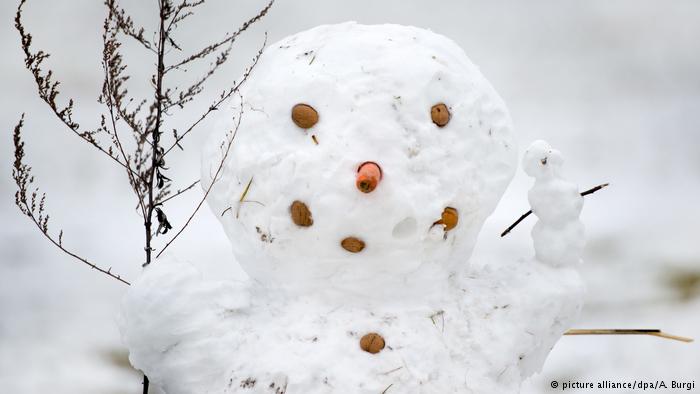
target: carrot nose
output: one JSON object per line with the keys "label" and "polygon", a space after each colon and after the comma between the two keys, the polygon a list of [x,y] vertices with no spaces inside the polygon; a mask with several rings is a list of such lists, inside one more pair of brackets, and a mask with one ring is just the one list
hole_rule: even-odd
{"label": "carrot nose", "polygon": [[382,178],[382,172],[380,166],[373,162],[364,162],[358,169],[356,180],[356,185],[358,189],[364,193],[370,193],[375,189]]}

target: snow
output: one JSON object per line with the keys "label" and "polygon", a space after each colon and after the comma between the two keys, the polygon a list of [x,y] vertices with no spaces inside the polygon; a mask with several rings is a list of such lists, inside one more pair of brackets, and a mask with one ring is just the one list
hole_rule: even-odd
{"label": "snow", "polygon": [[[587,198],[582,217],[587,229],[587,244],[580,269],[588,290],[585,306],[576,328],[657,328],[700,339],[700,297],[684,300],[666,279],[670,273],[697,275],[700,265],[696,222],[700,215],[700,163],[698,154],[700,115],[700,51],[696,51],[700,25],[696,23],[700,2],[681,2],[665,8],[660,19],[658,2],[633,0],[620,2],[598,1],[576,4],[561,2],[502,3],[498,2],[419,1],[406,8],[403,2],[354,1],[350,2],[307,1],[302,8],[295,2],[277,2],[263,24],[238,39],[231,67],[216,83],[225,88],[251,58],[267,29],[272,41],[317,24],[357,19],[365,23],[390,22],[429,27],[457,41],[507,101],[515,123],[521,156],[531,140],[543,138],[565,153],[567,174],[583,188],[610,181],[612,186]],[[0,393],[140,393],[141,373],[101,357],[105,349],[125,354],[113,317],[126,287],[95,275],[54,250],[15,209],[11,178],[5,175],[0,181],[5,199],[0,211],[6,225],[0,228],[0,309],[5,319],[0,319]],[[69,135],[47,114],[45,104],[36,98],[33,80],[24,68],[15,30],[9,20],[1,26],[0,44],[8,54],[0,65],[5,93],[0,115],[10,129],[21,113],[28,113],[28,157],[49,199],[55,224],[64,228],[69,246],[135,280],[143,257],[139,219],[121,171]],[[543,372],[522,389],[529,393],[551,393],[550,380],[631,377],[699,379],[700,363],[697,346],[644,337],[562,337],[548,357]],[[99,108],[84,106],[95,101],[101,87],[101,34],[104,5],[87,1],[78,8],[51,1],[27,9],[37,44],[53,51],[51,65],[63,81],[62,92],[77,99],[79,121],[86,126],[99,122]],[[497,235],[529,207],[526,195],[532,181],[520,169],[493,215],[487,220],[472,257],[472,266],[489,257],[496,262],[531,252],[530,230],[536,221],[533,215],[504,239]],[[238,276],[225,235],[217,227],[217,216],[204,209],[170,249],[199,267],[206,277]],[[238,2],[234,11],[228,2],[216,2],[205,8],[181,39],[183,48],[199,49],[208,38],[222,35],[222,26],[235,26],[256,12],[258,2]],[[184,151],[170,162],[170,173],[185,186],[199,177],[198,147],[209,126],[189,135]],[[165,208],[175,224],[184,222],[202,194],[195,191]],[[149,25],[153,2],[131,2],[132,15]],[[220,93],[215,84],[204,92],[203,107]],[[132,92],[148,87],[147,76],[132,79]],[[12,17],[16,3],[2,1],[0,14]],[[5,157],[12,157],[11,143],[1,144]],[[2,160],[0,168],[9,175],[11,160]],[[192,70],[172,78],[198,76]],[[56,18],[71,21],[56,29]],[[56,148],[66,153],[57,159]],[[160,246],[169,239],[159,236]]]}
{"label": "snow", "polygon": [[561,173],[563,160],[560,152],[551,148],[545,141],[538,140],[534,142],[525,152],[523,160],[523,167],[526,173],[535,178],[535,183],[528,195],[528,199],[533,212],[539,219],[531,231],[538,260],[552,265],[575,264],[580,262],[584,244],[584,228],[579,218],[583,205],[583,198],[580,194],[578,186],[564,179]]}
{"label": "snow", "polygon": [[[568,268],[556,268],[534,261],[518,261],[470,270],[467,275],[435,287],[422,303],[385,302],[370,306],[356,302],[339,291],[328,291],[288,298],[286,293],[239,282],[206,280],[191,264],[165,257],[148,267],[129,291],[123,306],[123,341],[129,349],[132,364],[143,371],[167,393],[269,393],[271,385],[286,387],[286,393],[379,393],[391,385],[391,392],[405,393],[492,392],[517,392],[523,379],[540,369],[548,353],[564,330],[569,328],[581,305],[582,286],[577,272]],[[360,336],[375,331],[385,338],[388,347],[374,356],[359,348]]]}
{"label": "snow", "polygon": [[[507,109],[492,87],[454,42],[430,31],[397,25],[343,24],[317,27],[281,40],[268,48],[242,91],[244,110],[242,122],[222,175],[207,199],[216,216],[220,216],[238,261],[252,278],[266,285],[289,286],[299,282],[348,286],[358,293],[371,294],[382,289],[387,281],[440,278],[465,265],[483,221],[491,214],[515,170],[517,153]],[[207,188],[220,161],[224,136],[234,123],[230,119],[213,132],[203,154],[202,181]],[[360,164],[369,161],[378,163],[384,175],[376,190],[366,195],[355,188],[355,175]],[[313,106],[319,115],[319,122],[309,130],[300,129],[290,118],[291,109],[300,102]],[[308,205],[315,223],[302,229],[290,220],[290,206],[296,199]],[[457,207],[460,225],[447,233],[447,243],[439,226],[431,227],[446,207]],[[447,125],[439,128],[431,120],[431,106],[444,101],[452,115]],[[367,243],[364,251],[353,256],[338,245],[347,236],[359,237]],[[252,182],[242,205],[239,200],[251,178]]]}
{"label": "snow", "polygon": [[[131,363],[169,394],[208,393],[498,393],[517,392],[523,380],[540,370],[552,346],[573,323],[582,307],[583,284],[570,262],[579,259],[583,233],[567,229],[580,229],[581,198],[559,172],[560,155],[542,142],[535,143],[524,156],[523,168],[537,179],[529,196],[539,220],[533,233],[537,258],[468,263],[484,220],[492,213],[515,171],[516,153],[508,112],[503,102],[461,49],[445,37],[412,26],[343,24],[317,27],[274,43],[264,54],[242,93],[245,114],[229,157],[208,201],[229,235],[236,261],[216,264],[240,264],[251,280],[239,281],[206,278],[196,266],[168,255],[145,268],[124,297],[120,325]],[[203,188],[208,188],[220,160],[230,121],[219,126],[206,147],[203,160]],[[355,172],[367,160],[379,164],[383,177],[375,190],[366,194],[355,188]],[[291,120],[291,108],[300,102],[312,106],[319,114],[319,122],[303,130]],[[294,201],[303,201],[314,217],[311,226],[297,226],[289,210]],[[377,332],[387,345],[376,355],[361,350],[360,337]],[[450,110],[449,122],[441,128],[431,120],[431,106],[443,102]],[[341,239],[350,235],[362,238],[367,247],[355,254],[341,248]],[[459,214],[456,226],[446,225],[446,207]]]}

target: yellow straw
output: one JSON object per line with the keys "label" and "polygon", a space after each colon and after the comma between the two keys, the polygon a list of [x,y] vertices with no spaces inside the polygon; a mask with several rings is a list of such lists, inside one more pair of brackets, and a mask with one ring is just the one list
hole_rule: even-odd
{"label": "yellow straw", "polygon": [[564,333],[564,335],[647,335],[679,341],[688,343],[693,342],[692,338],[678,336],[665,333],[658,329],[571,329]]}

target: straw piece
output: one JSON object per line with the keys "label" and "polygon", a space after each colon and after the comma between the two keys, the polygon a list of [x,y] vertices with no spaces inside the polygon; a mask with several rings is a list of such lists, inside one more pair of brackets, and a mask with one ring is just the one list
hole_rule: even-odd
{"label": "straw piece", "polygon": [[564,333],[564,335],[647,335],[689,343],[695,341],[691,338],[678,336],[665,333],[658,329],[571,329]]}

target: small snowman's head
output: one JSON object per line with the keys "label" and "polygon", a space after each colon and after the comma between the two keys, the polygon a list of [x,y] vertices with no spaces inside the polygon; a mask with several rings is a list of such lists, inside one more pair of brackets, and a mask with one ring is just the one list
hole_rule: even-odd
{"label": "small snowman's head", "polygon": [[529,148],[525,152],[522,162],[522,166],[524,170],[528,175],[537,179],[552,179],[559,175],[563,162],[563,158],[561,154],[558,150],[554,149],[546,142],[542,140],[537,140],[531,144]]}
{"label": "small snowman's head", "polygon": [[[349,285],[360,282],[374,287],[391,280],[409,283],[416,278],[443,278],[466,264],[482,224],[495,207],[514,172],[517,157],[507,109],[495,91],[458,46],[449,39],[426,30],[395,25],[367,26],[351,23],[318,27],[289,37],[267,48],[242,90],[242,121],[221,175],[207,200],[221,219],[241,265],[256,281],[278,285],[314,282],[318,284]],[[208,186],[222,156],[221,143],[230,127],[220,127],[205,149],[202,173],[203,186]]]}

